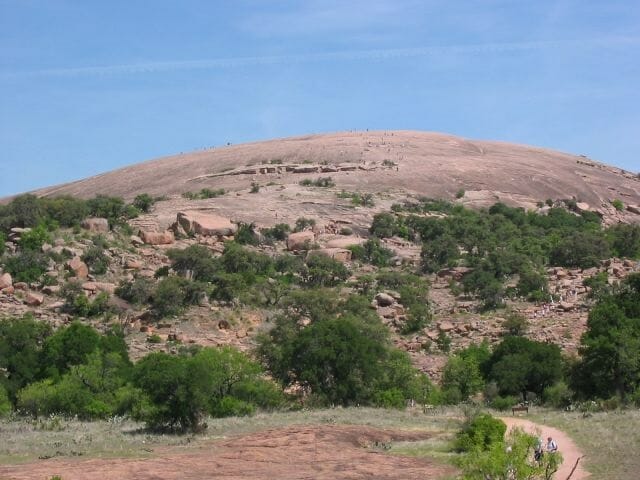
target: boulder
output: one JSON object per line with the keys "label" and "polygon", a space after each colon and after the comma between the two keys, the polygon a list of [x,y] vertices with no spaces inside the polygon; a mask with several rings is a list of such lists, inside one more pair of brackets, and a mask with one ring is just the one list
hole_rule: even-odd
{"label": "boulder", "polygon": [[66,267],[77,277],[81,279],[87,278],[88,274],[88,269],[87,265],[83,262],[79,256],[77,256],[66,262]]}
{"label": "boulder", "polygon": [[44,295],[38,293],[32,292],[28,292],[25,297],[25,303],[28,305],[33,306],[37,306],[41,305],[44,301]]}
{"label": "boulder", "polygon": [[307,256],[320,255],[325,256],[344,263],[350,261],[353,253],[349,250],[341,248],[321,248],[323,249],[310,250]]}
{"label": "boulder", "polygon": [[226,236],[233,235],[237,230],[237,226],[228,219],[214,214],[195,211],[186,211],[177,213],[177,222],[187,234],[198,234],[206,236]]}
{"label": "boulder", "polygon": [[149,231],[140,230],[139,236],[145,244],[152,245],[163,245],[170,244],[174,243],[175,239],[173,232],[169,230],[163,232]]}
{"label": "boulder", "polygon": [[343,237],[330,240],[326,243],[326,247],[331,248],[340,248],[344,249],[350,246],[354,246],[359,245],[366,242],[366,239],[352,236]]}
{"label": "boulder", "polygon": [[137,270],[141,268],[142,268],[142,263],[136,259],[130,258],[125,260],[125,264],[124,265],[126,269],[133,269]]}
{"label": "boulder", "polygon": [[28,286],[26,282],[15,282],[13,286],[16,290],[20,290],[25,291],[28,289]]}
{"label": "boulder", "polygon": [[631,205],[627,205],[626,208],[626,210],[630,212],[635,214],[640,215],[640,206]]}
{"label": "boulder", "polygon": [[82,289],[88,291],[92,293],[101,292],[106,292],[110,294],[115,293],[116,285],[111,283],[99,282],[86,282],[82,284]]}
{"label": "boulder", "polygon": [[446,321],[443,321],[438,323],[438,329],[442,332],[448,332],[455,329],[454,325],[450,322]]}
{"label": "boulder", "polygon": [[109,230],[109,224],[107,218],[95,217],[90,217],[83,220],[81,224],[82,228],[90,231],[96,233],[107,233]]}
{"label": "boulder", "polygon": [[135,235],[131,235],[130,238],[132,245],[137,246],[141,246],[145,243],[144,242],[139,236]]}
{"label": "boulder", "polygon": [[381,292],[377,294],[376,293],[375,299],[378,306],[385,307],[393,305],[395,302],[395,298],[390,295],[387,293]]}
{"label": "boulder", "polygon": [[315,234],[311,231],[303,231],[289,234],[287,238],[287,249],[291,251],[303,250],[308,249],[310,244],[314,243],[315,239]]}
{"label": "boulder", "polygon": [[588,203],[584,202],[577,202],[576,205],[577,210],[581,212],[583,212],[590,211],[591,209],[590,205]]}
{"label": "boulder", "polygon": [[0,277],[0,290],[10,287],[13,285],[12,276],[8,273],[3,273]]}
{"label": "boulder", "polygon": [[61,287],[57,285],[49,285],[51,286],[46,286],[42,288],[42,292],[46,294],[53,295],[55,295],[59,293],[61,289]]}

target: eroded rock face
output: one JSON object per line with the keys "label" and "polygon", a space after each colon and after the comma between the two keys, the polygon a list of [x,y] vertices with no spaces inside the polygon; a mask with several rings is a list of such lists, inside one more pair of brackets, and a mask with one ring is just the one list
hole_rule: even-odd
{"label": "eroded rock face", "polygon": [[351,261],[352,253],[351,251],[346,249],[340,248],[323,248],[309,251],[309,256],[318,255],[325,256],[332,259],[345,263]]}
{"label": "eroded rock face", "polygon": [[83,279],[87,278],[88,274],[88,268],[78,255],[70,260],[66,263],[66,267],[79,279]]}
{"label": "eroded rock face", "polygon": [[95,233],[107,233],[109,230],[109,224],[107,218],[95,217],[89,217],[82,221],[81,227],[85,229]]}
{"label": "eroded rock face", "polygon": [[315,233],[311,231],[303,231],[289,234],[287,238],[287,249],[291,251],[295,251],[308,249],[310,244],[313,244],[315,240]]}
{"label": "eroded rock face", "polygon": [[41,305],[44,301],[44,295],[33,292],[28,292],[26,295],[25,299],[25,303],[30,306],[37,306]]}
{"label": "eroded rock face", "polygon": [[139,236],[145,244],[152,245],[162,245],[171,244],[175,242],[175,238],[173,232],[168,230],[163,232],[147,231],[140,230]]}
{"label": "eroded rock face", "polygon": [[358,237],[352,236],[346,236],[348,237],[337,238],[330,240],[326,243],[326,248],[340,248],[344,249],[352,246],[356,246],[366,242],[366,239]]}
{"label": "eroded rock face", "polygon": [[8,273],[3,273],[5,274],[0,275],[0,290],[11,287],[13,285],[12,276]]}
{"label": "eroded rock face", "polygon": [[230,221],[229,219],[213,214],[196,211],[186,211],[177,213],[177,222],[186,234],[198,234],[206,236],[226,236],[233,235],[237,230],[237,226]]}

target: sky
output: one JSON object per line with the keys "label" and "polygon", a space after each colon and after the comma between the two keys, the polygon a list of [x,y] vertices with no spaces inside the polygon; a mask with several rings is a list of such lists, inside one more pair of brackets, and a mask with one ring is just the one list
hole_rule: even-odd
{"label": "sky", "polygon": [[542,146],[579,154],[636,172],[640,170],[640,1],[622,1],[420,0],[173,0],[0,0],[0,197],[81,178],[153,158],[220,145],[313,133],[371,129],[405,129],[445,132],[469,138],[499,140]]}

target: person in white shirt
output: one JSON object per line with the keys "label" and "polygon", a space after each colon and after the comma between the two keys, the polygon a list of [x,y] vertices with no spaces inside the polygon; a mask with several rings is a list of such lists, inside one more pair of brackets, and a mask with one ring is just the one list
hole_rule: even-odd
{"label": "person in white shirt", "polygon": [[548,437],[547,442],[546,448],[547,452],[551,453],[556,452],[558,451],[558,447],[556,442],[551,438],[553,437]]}

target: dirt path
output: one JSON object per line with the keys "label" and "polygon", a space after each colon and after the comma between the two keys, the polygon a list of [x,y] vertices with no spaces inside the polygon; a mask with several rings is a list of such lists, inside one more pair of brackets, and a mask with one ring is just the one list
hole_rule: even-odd
{"label": "dirt path", "polygon": [[393,440],[408,441],[428,438],[430,434],[382,430],[364,426],[300,426],[262,432],[209,443],[198,447],[169,447],[154,450],[152,459],[82,459],[59,458],[12,466],[0,466],[0,479],[25,480],[42,480],[58,474],[65,480],[120,480],[130,478],[140,480],[198,480],[211,479],[238,480],[277,479],[282,480],[305,479],[354,479],[420,480],[441,478],[454,473],[452,467],[435,463],[429,460],[390,455],[381,447]]}
{"label": "dirt path", "polygon": [[[558,443],[560,453],[562,454],[564,460],[559,470],[554,477],[558,480],[566,480],[578,459],[584,455],[569,436],[562,431],[555,428],[540,424],[535,423],[521,418],[507,417],[500,418],[506,423],[508,428],[519,427],[523,428],[527,433],[534,434],[539,434],[546,442],[546,438],[550,436]],[[570,480],[579,480],[586,479],[591,475],[583,469],[583,459],[581,459]]]}

